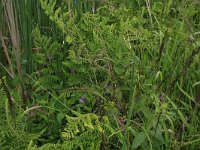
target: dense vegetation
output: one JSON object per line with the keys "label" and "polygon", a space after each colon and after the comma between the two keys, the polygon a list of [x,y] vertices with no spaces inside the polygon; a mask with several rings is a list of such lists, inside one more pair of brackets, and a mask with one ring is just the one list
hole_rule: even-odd
{"label": "dense vegetation", "polygon": [[197,150],[200,146],[200,39],[200,1],[194,0],[75,0],[0,0],[0,112],[0,150],[20,150],[24,149],[33,150],[41,149],[86,150],[123,150],[144,149],[157,150],[186,149]]}

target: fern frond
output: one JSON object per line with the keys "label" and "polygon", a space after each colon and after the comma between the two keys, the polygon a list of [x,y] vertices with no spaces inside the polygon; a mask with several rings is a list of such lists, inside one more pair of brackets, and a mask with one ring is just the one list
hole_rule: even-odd
{"label": "fern frond", "polygon": [[63,141],[67,141],[66,142],[70,141],[72,144],[73,148],[77,148],[77,147],[88,150],[92,150],[94,149],[99,150],[100,148],[101,143],[102,139],[102,135],[104,131],[103,127],[102,129],[102,124],[99,120],[99,117],[96,115],[91,113],[87,114],[81,114],[77,112],[73,111],[71,112],[77,117],[74,117],[66,116],[67,123],[62,134]]}
{"label": "fern frond", "polygon": [[63,31],[65,25],[63,20],[62,15],[61,8],[59,7],[60,8],[56,8],[56,5],[57,1],[55,0],[40,0],[40,3],[42,7],[45,11],[45,12],[53,22],[55,22],[62,31]]}

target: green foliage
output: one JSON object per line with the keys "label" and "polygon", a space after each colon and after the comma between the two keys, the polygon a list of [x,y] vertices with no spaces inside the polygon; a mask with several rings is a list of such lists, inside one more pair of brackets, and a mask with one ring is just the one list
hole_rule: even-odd
{"label": "green foliage", "polygon": [[0,141],[0,145],[2,150],[8,150],[6,149],[15,150],[26,149],[31,142],[40,136],[40,134],[31,134],[23,131],[19,131],[22,130],[19,128],[14,130],[10,128],[8,128],[4,126],[2,126],[0,130],[0,134],[1,136]]}
{"label": "green foliage", "polygon": [[66,121],[67,119],[67,125],[62,133],[62,139],[67,146],[68,144],[68,149],[76,149],[80,148],[81,149],[96,150],[100,149],[101,139],[102,136],[104,131],[100,122],[98,118],[95,114],[80,114],[76,112],[72,112],[77,116],[75,117],[73,117],[67,116]]}
{"label": "green foliage", "polygon": [[16,118],[16,125],[14,125],[13,121],[13,117],[10,112],[10,108],[8,104],[7,99],[5,92],[1,86],[1,83],[0,85],[0,95],[1,99],[0,106],[0,120],[1,118],[0,127],[0,146],[2,150],[13,149],[17,150],[26,149],[28,144],[32,141],[36,139],[40,136],[40,133],[30,133],[25,131],[23,127],[23,118],[21,110],[17,107],[20,105],[18,105],[21,101],[21,99],[18,93],[12,92],[11,95],[13,99],[14,105],[16,106],[15,109],[16,113],[18,114]]}
{"label": "green foliage", "polygon": [[75,149],[86,149],[91,150],[100,149],[101,146],[102,148],[102,140],[103,136],[107,135],[108,136],[114,133],[115,130],[112,127],[107,117],[103,117],[101,122],[98,116],[94,114],[91,113],[87,114],[81,114],[74,111],[73,110],[72,114],[76,116],[72,117],[71,117],[67,115],[66,118],[67,123],[66,124],[62,130],[61,137],[61,141],[60,143],[52,144],[46,144],[39,148],[35,145],[32,143],[29,144],[29,149],[34,149],[32,150],[41,149],[66,149],[72,150]]}
{"label": "green foliage", "polygon": [[[179,3],[173,3],[169,0],[166,4],[157,2],[152,2],[152,15],[153,19],[150,21],[149,10],[144,8],[140,2],[141,9],[136,8],[136,11],[126,6],[126,3],[120,2],[121,6],[116,9],[116,2],[106,4],[102,7],[98,8],[95,14],[87,13],[82,13],[78,20],[76,14],[71,15],[67,8],[61,12],[61,8],[57,7],[57,1],[40,1],[42,7],[50,18],[64,34],[66,44],[69,50],[63,52],[62,64],[59,67],[64,76],[61,80],[68,89],[60,92],[58,88],[56,90],[60,94],[59,99],[67,99],[66,104],[73,106],[72,108],[80,112],[84,111],[88,112],[93,111],[98,114],[107,114],[112,122],[119,124],[119,129],[124,126],[123,120],[120,126],[119,119],[120,115],[125,115],[131,103],[128,100],[132,89],[131,82],[137,86],[133,108],[129,110],[134,112],[131,116],[136,117],[137,122],[143,126],[136,127],[128,133],[133,142],[127,143],[127,147],[137,148],[142,146],[146,147],[148,144],[150,149],[159,149],[164,145],[167,147],[176,147],[176,143],[173,145],[169,139],[175,140],[170,132],[175,130],[174,126],[179,127],[183,122],[186,127],[188,124],[185,115],[176,105],[179,93],[175,83],[180,81],[181,87],[186,84],[191,87],[193,83],[197,82],[198,73],[191,73],[195,76],[191,78],[189,71],[197,70],[198,58],[197,54],[189,69],[184,65],[190,58],[191,53],[190,51],[198,42],[198,36],[195,37],[196,41],[192,45],[186,44],[186,39],[190,37],[191,33],[187,26],[188,26],[187,20],[200,13],[187,8],[194,5],[187,3],[182,3],[183,9],[177,12],[173,12],[174,8],[178,7]],[[165,102],[161,102],[164,98],[158,99],[159,95],[169,95],[176,98],[170,100],[165,98]],[[78,101],[83,95],[89,104],[85,103],[83,107],[78,104]],[[189,18],[177,20],[177,17],[183,15],[183,12],[187,12]],[[129,142],[123,134],[119,134],[120,143],[124,140]],[[127,131],[134,126],[128,123]],[[199,29],[194,27],[194,33]],[[88,105],[94,109],[87,109]],[[177,56],[182,58],[178,60]],[[167,106],[171,108],[168,111]],[[180,75],[185,72],[184,76]],[[46,80],[42,79],[41,83]],[[164,10],[164,14],[160,13]],[[152,26],[148,26],[151,22]],[[178,119],[178,122],[173,122]],[[194,93],[196,90],[190,92]],[[184,71],[188,70],[188,73]]]}
{"label": "green foliage", "polygon": [[[39,0],[40,5],[50,21],[50,29],[46,29],[41,23],[35,22],[36,26],[33,32],[33,73],[27,76],[26,84],[27,92],[30,96],[30,101],[25,110],[19,109],[20,96],[11,90],[12,96],[16,103],[17,115],[17,133],[22,137],[28,139],[23,142],[19,140],[23,148],[34,149],[116,149],[124,150],[129,149],[186,149],[191,148],[196,150],[199,146],[199,83],[200,42],[199,25],[200,19],[199,3],[192,1],[135,1],[111,0],[99,2],[83,0],[73,1]],[[4,92],[0,89],[0,95],[4,100],[1,105],[5,113],[0,117],[11,124],[9,113]],[[10,140],[16,137],[10,129],[8,136],[0,142]],[[19,125],[23,127],[22,133],[18,133]],[[18,140],[12,140],[11,147]],[[1,131],[2,136],[8,133]],[[7,141],[2,146],[9,145]],[[34,138],[32,134],[39,135]]]}
{"label": "green foliage", "polygon": [[[60,62],[60,58],[62,53],[60,49],[61,47],[59,43],[55,41],[53,43],[52,41],[54,40],[45,36],[42,36],[38,28],[37,28],[33,31],[34,43],[34,44],[36,48],[36,52],[34,58],[36,61],[35,69],[38,70],[38,71],[34,73],[34,77],[38,79],[34,86],[36,87],[35,91],[41,91],[40,87],[37,87],[38,82],[39,83],[43,85],[45,89],[50,90],[50,88],[53,92],[53,90],[61,88],[63,83],[61,82],[62,74],[61,76],[57,76],[57,74],[60,74],[60,68],[59,70],[61,64]],[[59,84],[59,85],[57,84],[58,82]]]}

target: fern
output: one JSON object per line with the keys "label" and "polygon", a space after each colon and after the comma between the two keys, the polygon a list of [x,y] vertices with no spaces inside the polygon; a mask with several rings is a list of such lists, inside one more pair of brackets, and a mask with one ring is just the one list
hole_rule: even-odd
{"label": "fern", "polygon": [[[68,47],[68,51],[64,51],[62,56],[59,57],[61,63],[59,66],[55,67],[57,63],[53,60],[49,61],[44,60],[47,54],[52,44],[50,44],[51,38],[43,36],[37,27],[34,33],[33,32],[35,46],[41,49],[36,54],[38,62],[38,65],[42,65],[43,67],[36,77],[37,77],[38,81],[35,85],[37,92],[42,92],[41,88],[36,85],[43,85],[48,90],[60,95],[59,97],[65,101],[66,96],[62,97],[62,92],[58,89],[73,87],[91,87],[87,90],[93,90],[94,88],[101,89],[99,92],[102,96],[107,95],[108,100],[115,102],[117,106],[124,106],[128,99],[123,99],[128,92],[122,88],[129,86],[131,75],[131,65],[132,57],[134,54],[130,49],[136,39],[136,34],[134,29],[141,23],[139,19],[135,17],[134,22],[131,15],[127,18],[126,14],[128,10],[123,7],[120,7],[120,11],[113,11],[109,5],[101,8],[97,11],[97,14],[93,15],[89,13],[83,13],[79,19],[79,21],[74,21],[72,18],[68,20],[66,19],[69,15],[65,8],[61,14],[60,9],[62,8],[58,6],[56,0],[40,0],[41,6],[49,17],[60,29],[64,34]],[[79,99],[76,97],[81,97],[81,94],[75,90],[72,94],[68,94],[68,101],[73,101],[72,104],[76,104],[75,99]],[[94,97],[93,105],[98,105],[97,97],[92,94],[88,94],[89,97]],[[147,40],[147,38],[143,41],[139,41],[143,46],[145,42],[151,44],[152,42]],[[56,50],[53,50],[50,56],[58,54]],[[152,36],[149,31],[144,35]],[[112,22],[113,18],[118,20],[118,22]],[[59,72],[54,71],[59,67]],[[142,29],[137,32],[143,32],[143,27]],[[104,11],[108,11],[104,16]],[[62,47],[58,46],[57,50]],[[56,86],[56,84],[61,86]],[[64,21],[65,27],[63,24]]]}
{"label": "fern", "polygon": [[101,144],[102,140],[102,135],[106,133],[103,132],[105,131],[103,125],[105,123],[101,123],[99,120],[99,117],[96,115],[91,113],[87,114],[80,114],[76,112],[73,111],[73,115],[74,113],[75,117],[66,116],[67,123],[62,134],[62,138],[64,142],[64,143],[68,143],[70,145],[69,149],[76,149],[78,148],[86,150],[96,150],[100,149]]}
{"label": "fern", "polygon": [[[152,11],[155,18],[154,28],[150,27],[148,17],[149,13],[146,7],[141,7],[142,11],[137,9],[130,9],[125,3],[116,0],[112,4],[108,3],[103,6],[98,8],[95,14],[88,13],[82,13],[78,20],[75,15],[71,15],[69,10],[64,6],[59,6],[57,0],[40,0],[41,5],[47,15],[48,15],[52,22],[56,24],[63,34],[66,44],[67,51],[62,51],[63,56],[58,55],[61,63],[59,66],[59,72],[56,72],[56,61],[46,61],[46,53],[51,55],[57,55],[56,49],[49,53],[48,49],[55,49],[55,44],[51,46],[52,38],[43,36],[39,30],[35,37],[36,44],[42,42],[35,47],[41,47],[41,51],[36,53],[38,64],[43,66],[40,73],[37,76],[38,82],[35,86],[40,95],[45,93],[38,85],[42,84],[47,89],[58,96],[61,101],[71,108],[81,113],[88,113],[83,115],[79,114],[72,114],[76,117],[71,117],[67,114],[67,123],[65,129],[62,134],[62,142],[55,146],[58,146],[67,143],[72,150],[78,148],[83,149],[87,147],[93,149],[100,149],[101,134],[108,131],[117,136],[116,140],[123,141],[123,137],[124,121],[121,115],[127,115],[128,103],[128,98],[131,86],[130,83],[137,83],[136,101],[138,101],[134,107],[134,112],[139,122],[147,122],[147,127],[150,122],[155,122],[155,118],[150,117],[154,111],[152,107],[154,100],[148,95],[156,94],[157,90],[166,91],[166,89],[158,88],[158,81],[154,79],[157,73],[161,71],[166,80],[161,81],[167,83],[165,88],[170,85],[170,81],[182,66],[186,59],[189,53],[190,46],[183,44],[189,33],[183,35],[181,31],[185,31],[184,27],[180,27],[181,22],[174,23],[173,16],[165,25],[161,10],[166,11],[166,17],[171,14],[171,1],[165,6],[159,2],[152,2]],[[115,126],[119,125],[117,131],[111,128],[109,124],[104,125],[108,130],[104,129],[102,124],[93,115],[93,113],[107,115],[110,121]],[[162,40],[167,29],[171,30],[167,34],[166,46],[162,55],[167,57],[161,57]],[[194,71],[199,61],[200,60],[196,56],[192,65]],[[179,63],[173,62],[175,56],[180,56],[184,59],[179,59]],[[87,102],[80,104],[79,99],[84,96]],[[87,143],[84,139],[91,140],[91,143]],[[145,2],[140,2],[141,6],[145,6]],[[178,45],[179,50],[175,50]],[[134,138],[130,136],[130,141]],[[57,88],[56,84],[61,86]],[[93,109],[87,109],[88,106]],[[177,55],[173,55],[176,51]],[[187,80],[183,80],[182,84]],[[168,88],[168,92],[172,91]],[[97,130],[101,128],[104,130]],[[178,42],[180,45],[175,44]],[[176,38],[180,36],[180,39]]]}
{"label": "fern", "polygon": [[0,126],[0,137],[1,135],[0,141],[0,145],[2,150],[7,149],[19,150],[28,148],[28,146],[30,142],[35,140],[36,139],[40,136],[42,135],[40,133],[36,134],[31,134],[24,131],[19,128],[18,128],[14,130],[8,127],[4,126]]}
{"label": "fern", "polygon": [[44,9],[46,14],[48,14],[50,19],[57,24],[60,29],[63,30],[65,26],[63,18],[63,16],[66,16],[67,14],[63,12],[62,12],[60,7],[58,8],[56,8],[56,5],[57,1],[55,0],[40,0],[41,5],[43,9]]}
{"label": "fern", "polygon": [[39,133],[29,133],[23,130],[25,129],[22,128],[23,124],[23,116],[21,115],[22,113],[17,104],[21,102],[21,97],[20,97],[18,92],[11,91],[11,95],[14,103],[16,105],[15,110],[17,114],[16,119],[16,127],[14,127],[13,120],[11,117],[6,95],[4,91],[1,87],[1,83],[0,86],[0,95],[1,99],[0,104],[0,121],[1,119],[0,126],[0,146],[2,150],[6,150],[8,149],[13,150],[17,150],[26,149],[30,141],[37,139],[41,134]]}
{"label": "fern", "polygon": [[104,134],[107,138],[107,136],[112,135],[112,136],[117,132],[113,128],[109,121],[107,117],[103,117],[101,122],[97,115],[91,113],[87,114],[81,114],[74,111],[72,111],[72,114],[75,115],[74,117],[66,116],[66,120],[67,122],[61,134],[62,140],[59,142],[55,144],[48,143],[40,147],[36,147],[38,146],[32,142],[30,142],[29,146],[29,150],[39,150],[37,149],[43,150],[48,149],[52,150],[56,149],[61,150],[74,150],[78,149],[85,150],[99,150],[101,149],[102,141],[102,137]]}
{"label": "fern", "polygon": [[[36,59],[34,60],[37,60],[36,64],[38,65],[37,69],[40,70],[40,71],[34,74],[33,74],[35,78],[38,78],[39,77],[38,81],[35,86],[37,86],[37,83],[39,83],[43,85],[47,90],[54,89],[54,90],[60,88],[57,85],[58,82],[61,82],[62,75],[58,76],[56,74],[60,73],[59,67],[61,64],[59,60],[60,58],[61,53],[60,48],[61,48],[60,44],[56,41],[52,42],[52,39],[45,36],[41,35],[40,31],[37,27],[33,32],[34,42],[35,48],[36,46],[37,51],[35,54]],[[37,91],[40,89],[36,90]]]}

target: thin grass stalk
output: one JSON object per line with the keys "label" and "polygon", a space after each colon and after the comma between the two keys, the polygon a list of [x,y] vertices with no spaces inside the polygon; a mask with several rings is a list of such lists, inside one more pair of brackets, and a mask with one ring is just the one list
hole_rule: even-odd
{"label": "thin grass stalk", "polygon": [[31,38],[32,31],[32,8],[33,2],[34,2],[36,1],[28,0],[26,2],[27,19],[27,28],[25,32],[27,31],[27,41],[26,45],[28,53],[27,51],[27,57],[28,63],[27,70],[29,74],[33,72],[33,62],[32,58],[33,60],[32,53],[32,36]]}
{"label": "thin grass stalk", "polygon": [[21,47],[23,51],[25,58],[27,61],[26,66],[25,64],[26,70],[26,72],[30,74],[33,70],[32,55],[32,40],[31,36],[32,30],[32,4],[34,4],[32,0],[28,0],[20,1],[22,0],[17,0],[16,2],[15,0],[15,5],[18,6],[17,9],[17,13],[19,17],[18,19],[19,21],[20,26],[19,31],[20,31]]}
{"label": "thin grass stalk", "polygon": [[129,128],[130,122],[133,112],[134,105],[135,103],[136,89],[137,89],[136,86],[136,84],[134,88],[131,88],[131,92],[132,90],[133,92],[132,91],[129,99],[131,103],[130,106],[128,114],[127,121],[125,128],[125,132],[124,141],[125,139],[123,146],[123,150],[129,149]]}
{"label": "thin grass stalk", "polygon": [[34,16],[38,19],[36,20],[37,22],[39,27],[41,28],[41,18],[42,20],[41,13],[41,7],[39,1],[36,1],[35,7],[34,10],[36,10],[37,13],[35,14],[38,16]]}
{"label": "thin grass stalk", "polygon": [[9,55],[8,49],[6,45],[5,41],[3,37],[3,26],[5,26],[5,22],[3,21],[4,19],[4,15],[3,10],[2,3],[0,3],[0,21],[1,19],[0,26],[0,37],[3,49],[3,51],[5,55],[6,60],[8,63],[9,69],[10,67],[9,73],[10,71],[10,76],[13,77],[14,77],[14,70],[12,64],[11,59]]}
{"label": "thin grass stalk", "polygon": [[151,24],[152,28],[153,26],[152,14],[151,9],[150,0],[146,0],[146,4],[148,11],[150,19]]}
{"label": "thin grass stalk", "polygon": [[2,85],[7,97],[9,108],[10,111],[13,118],[14,127],[16,127],[16,113],[14,107],[13,101],[9,90],[6,84],[3,79],[4,78],[0,78]]}
{"label": "thin grass stalk", "polygon": [[131,78],[130,90],[129,99],[129,103],[130,107],[128,112],[127,121],[125,128],[125,132],[124,137],[123,148],[121,149],[125,150],[129,148],[129,139],[128,137],[129,133],[129,129],[130,121],[133,113],[133,109],[135,102],[134,104],[135,100],[134,99],[136,95],[136,84],[134,87],[135,73],[135,67],[134,63],[132,67]]}
{"label": "thin grass stalk", "polygon": [[2,0],[3,5],[5,9],[6,19],[7,19],[8,27],[10,33],[11,39],[13,46],[13,53],[15,57],[17,69],[17,71],[19,79],[19,91],[21,96],[23,100],[23,104],[25,104],[25,99],[23,85],[23,76],[22,71],[21,56],[20,41],[20,37],[17,22],[17,20],[15,16],[16,14],[16,10],[13,6],[13,4],[12,0]]}
{"label": "thin grass stalk", "polygon": [[6,57],[6,59],[8,63],[9,69],[10,67],[9,73],[10,71],[10,75],[13,79],[15,74],[14,72],[14,68],[13,70],[11,59],[9,55],[8,49],[3,38],[2,31],[0,31],[0,33],[1,41],[4,53]]}
{"label": "thin grass stalk", "polygon": [[[1,1],[0,4],[0,21],[1,19],[0,26],[0,37],[3,49],[4,55],[5,53],[5,58],[7,62],[10,69],[8,70],[10,71],[6,70],[11,77],[13,78],[15,73],[14,72],[14,67],[13,69],[11,58],[9,54],[9,51],[6,45],[5,41],[3,37],[4,32],[2,31],[5,29],[6,23],[4,22],[5,18],[4,19],[5,15],[3,12],[3,5]],[[2,67],[4,67],[3,64],[2,65],[1,63]],[[5,67],[4,69],[6,69]]]}
{"label": "thin grass stalk", "polygon": [[0,29],[2,26],[3,14],[3,9],[2,2],[0,2]]}
{"label": "thin grass stalk", "polygon": [[186,74],[188,69],[192,63],[196,55],[198,55],[200,52],[200,47],[197,47],[197,48],[193,50],[190,56],[187,57],[189,58],[187,58],[185,63],[181,69],[181,71],[180,72],[172,82],[170,86],[170,88],[173,88],[175,86],[176,82],[178,82],[180,79],[182,77]]}

